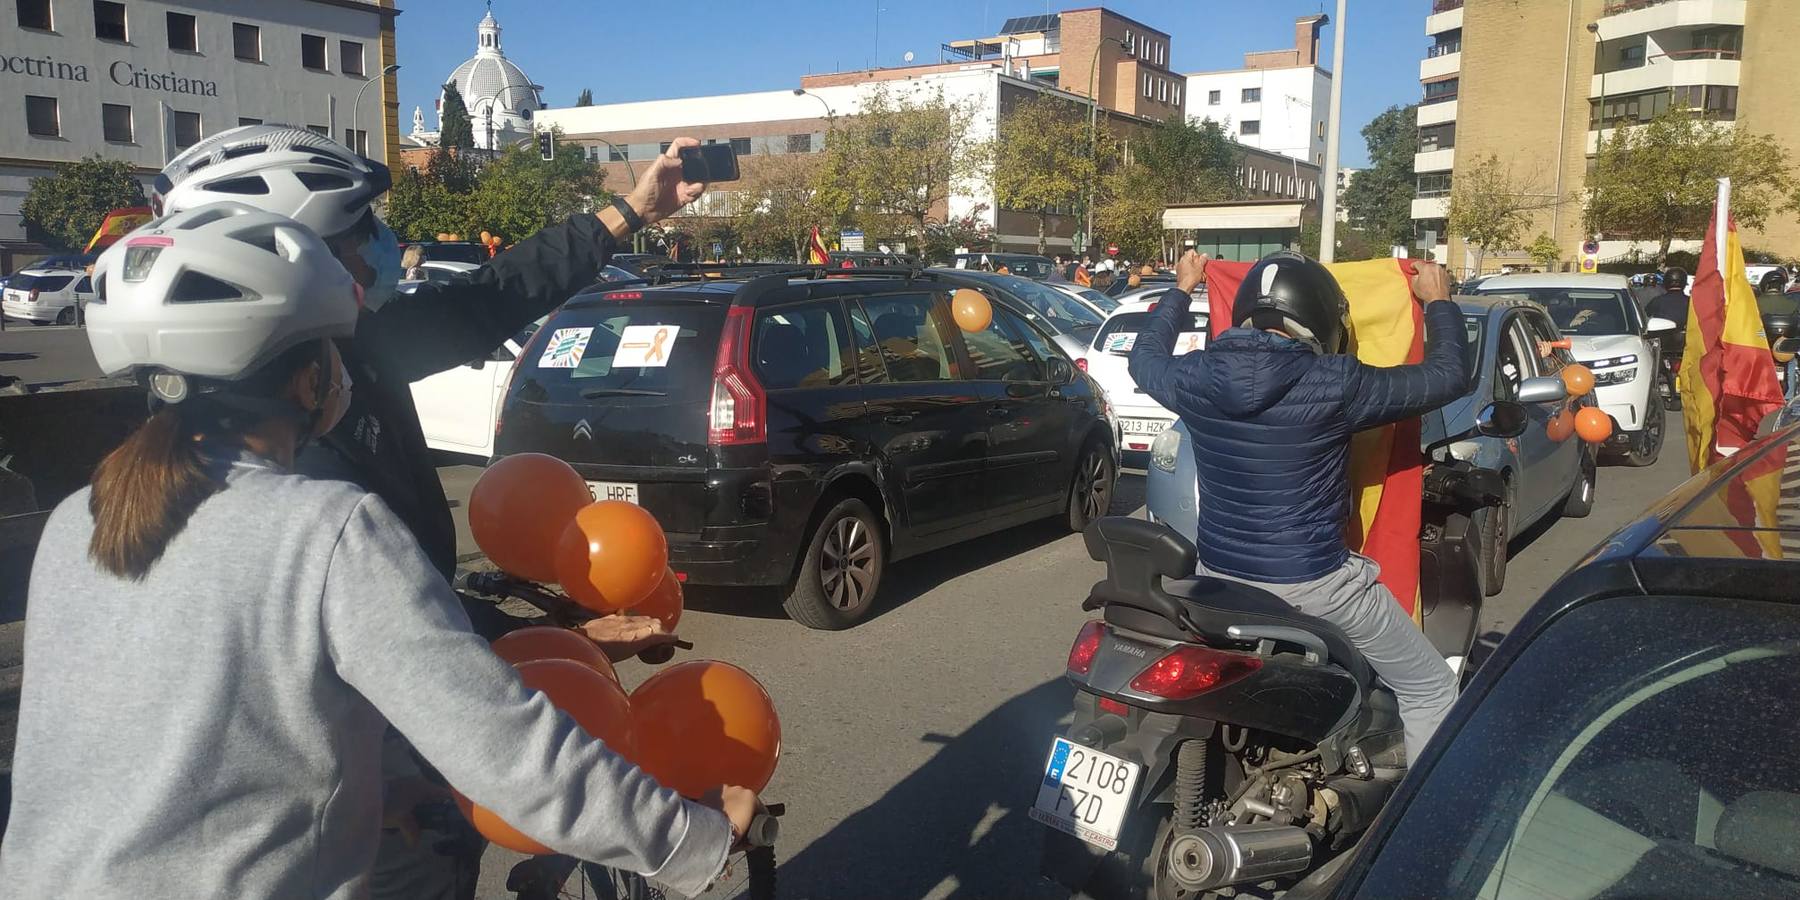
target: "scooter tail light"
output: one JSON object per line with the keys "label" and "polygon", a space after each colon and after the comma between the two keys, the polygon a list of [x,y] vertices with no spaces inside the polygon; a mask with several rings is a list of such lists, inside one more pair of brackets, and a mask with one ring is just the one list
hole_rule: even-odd
{"label": "scooter tail light", "polygon": [[1130,690],[1170,700],[1184,700],[1243,679],[1261,669],[1262,659],[1256,656],[1191,645],[1179,645],[1138,674],[1130,684]]}
{"label": "scooter tail light", "polygon": [[1069,653],[1067,667],[1069,673],[1086,676],[1091,669],[1093,661],[1099,649],[1104,631],[1104,624],[1099,620],[1090,620],[1082,626]]}
{"label": "scooter tail light", "polygon": [[1111,698],[1099,698],[1097,702],[1098,708],[1103,712],[1122,717],[1128,716],[1130,711],[1127,705]]}

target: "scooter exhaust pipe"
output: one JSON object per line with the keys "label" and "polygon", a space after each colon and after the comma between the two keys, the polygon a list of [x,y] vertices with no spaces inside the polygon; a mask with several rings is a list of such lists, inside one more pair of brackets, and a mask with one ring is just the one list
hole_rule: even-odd
{"label": "scooter exhaust pipe", "polygon": [[1312,840],[1305,830],[1291,825],[1255,824],[1215,826],[1178,834],[1172,840],[1166,866],[1170,877],[1180,887],[1189,891],[1206,891],[1240,883],[1252,883],[1305,870],[1312,861]]}

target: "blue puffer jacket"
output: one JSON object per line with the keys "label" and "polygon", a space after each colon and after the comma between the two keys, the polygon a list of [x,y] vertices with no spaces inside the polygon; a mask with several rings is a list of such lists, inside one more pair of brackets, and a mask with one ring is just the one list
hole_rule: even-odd
{"label": "blue puffer jacket", "polygon": [[1464,354],[1464,330],[1457,307],[1447,300],[1428,304],[1424,314],[1426,355],[1423,364],[1388,368],[1369,367],[1346,355],[1316,355],[1305,344],[1276,334],[1237,327],[1224,332],[1206,350],[1172,357],[1173,343],[1191,300],[1187,293],[1175,289],[1165,293],[1133,345],[1129,373],[1145,393],[1182,418],[1192,436],[1199,486],[1198,555],[1207,568],[1264,583],[1296,583],[1320,578],[1345,564],[1348,554],[1343,534],[1351,509],[1347,466],[1350,437],[1358,431],[1420,415],[1467,392],[1470,380]]}

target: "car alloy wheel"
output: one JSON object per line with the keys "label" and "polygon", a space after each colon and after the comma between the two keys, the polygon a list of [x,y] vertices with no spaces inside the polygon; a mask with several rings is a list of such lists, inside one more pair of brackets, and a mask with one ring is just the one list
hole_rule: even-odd
{"label": "car alloy wheel", "polygon": [[1107,476],[1107,465],[1101,452],[1091,452],[1085,461],[1082,476],[1082,510],[1085,517],[1090,520],[1097,519],[1106,513],[1110,505],[1110,487]]}
{"label": "car alloy wheel", "polygon": [[874,581],[875,549],[873,543],[874,537],[859,518],[846,517],[837,521],[825,537],[820,558],[820,581],[827,600],[838,609],[847,611],[860,608],[866,602]]}

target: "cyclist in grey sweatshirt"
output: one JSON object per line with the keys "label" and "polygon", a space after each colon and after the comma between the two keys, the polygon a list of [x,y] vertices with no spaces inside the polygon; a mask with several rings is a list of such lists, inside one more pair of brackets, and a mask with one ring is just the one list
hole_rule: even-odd
{"label": "cyclist in grey sweatshirt", "polygon": [[676,890],[696,894],[716,877],[743,823],[747,792],[727,788],[726,814],[665,789],[534,692],[473,633],[457,599],[400,522],[378,498],[348,483],[312,480],[289,473],[298,444],[331,428],[348,405],[349,378],[329,339],[350,329],[357,314],[348,276],[316,236],[283,217],[224,202],[158,220],[157,238],[121,242],[96,265],[106,302],[93,305],[88,335],[103,370],[146,375],[163,407],[98,467],[91,487],[60,503],[46,525],[30,582],[12,812],[0,853],[0,895],[22,897],[357,897],[365,895],[382,816],[381,741],[389,721],[460,791],[557,852],[653,876]]}

